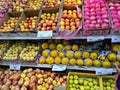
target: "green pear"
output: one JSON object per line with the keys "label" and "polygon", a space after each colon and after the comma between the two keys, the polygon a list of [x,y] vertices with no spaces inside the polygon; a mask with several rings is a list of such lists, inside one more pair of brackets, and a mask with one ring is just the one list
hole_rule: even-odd
{"label": "green pear", "polygon": [[79,84],[83,84],[83,79],[79,78]]}
{"label": "green pear", "polygon": [[73,80],[70,79],[69,82],[69,84],[73,84]]}
{"label": "green pear", "polygon": [[87,84],[91,87],[93,87],[93,83],[91,82],[90,82]]}
{"label": "green pear", "polygon": [[73,77],[72,74],[71,76],[70,74],[69,79],[71,79],[72,81]]}
{"label": "green pear", "polygon": [[78,80],[76,79],[80,78],[76,75],[74,75],[74,79]]}
{"label": "green pear", "polygon": [[76,78],[74,81],[74,84],[78,84],[78,80]]}

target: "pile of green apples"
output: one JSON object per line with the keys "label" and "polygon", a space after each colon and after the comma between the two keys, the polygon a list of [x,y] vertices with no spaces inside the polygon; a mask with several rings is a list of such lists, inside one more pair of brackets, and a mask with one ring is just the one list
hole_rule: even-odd
{"label": "pile of green apples", "polygon": [[100,88],[99,83],[97,79],[93,78],[82,77],[77,75],[70,75],[69,78],[69,90],[100,90]]}
{"label": "pile of green apples", "polygon": [[103,80],[103,90],[115,90],[114,87],[115,89],[114,79],[105,79],[107,80]]}

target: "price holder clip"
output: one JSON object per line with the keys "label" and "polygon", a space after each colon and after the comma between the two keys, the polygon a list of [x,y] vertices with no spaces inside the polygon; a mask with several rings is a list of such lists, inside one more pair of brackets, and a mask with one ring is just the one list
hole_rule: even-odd
{"label": "price holder clip", "polygon": [[21,68],[21,63],[15,62],[13,62],[9,64],[10,69],[13,70],[20,70]]}
{"label": "price holder clip", "polygon": [[66,65],[55,65],[57,64],[53,65],[52,70],[53,71],[65,71],[67,67]]}
{"label": "price holder clip", "polygon": [[88,36],[87,38],[87,42],[91,42],[100,41],[104,40],[106,38],[103,36]]}
{"label": "price holder clip", "polygon": [[43,37],[41,38],[46,37],[52,37],[53,33],[52,29],[51,31],[38,31],[37,36],[38,37]]}

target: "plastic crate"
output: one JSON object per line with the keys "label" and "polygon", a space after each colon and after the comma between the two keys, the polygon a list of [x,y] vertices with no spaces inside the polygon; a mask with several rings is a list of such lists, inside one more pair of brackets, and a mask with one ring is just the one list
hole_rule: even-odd
{"label": "plastic crate", "polygon": [[100,85],[102,85],[101,81],[102,83],[100,76],[94,74],[86,73],[81,73],[73,72],[69,72],[67,80],[67,90],[69,90],[69,76],[72,75],[77,75],[81,77],[82,78],[91,78],[99,80],[98,81],[98,82],[100,89],[97,90],[102,90],[102,86]]}
{"label": "plastic crate", "polygon": [[[105,90],[103,88],[103,80],[114,79],[115,81],[115,77],[113,76],[103,76],[101,77],[102,83],[101,81],[102,86],[101,84],[102,87],[101,90]],[[115,89],[114,88],[114,90],[115,90]]]}

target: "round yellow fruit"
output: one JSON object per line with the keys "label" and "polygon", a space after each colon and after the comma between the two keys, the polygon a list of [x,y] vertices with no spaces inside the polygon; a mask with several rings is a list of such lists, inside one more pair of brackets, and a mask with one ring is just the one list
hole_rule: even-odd
{"label": "round yellow fruit", "polygon": [[64,53],[65,52],[60,52],[59,55],[59,57],[63,58],[65,56]]}
{"label": "round yellow fruit", "polygon": [[100,60],[103,61],[107,60],[105,59],[107,58],[103,55],[104,56],[100,56]]}
{"label": "round yellow fruit", "polygon": [[39,60],[40,64],[44,64],[45,62],[45,58],[44,57],[40,57]]}
{"label": "round yellow fruit", "polygon": [[111,61],[116,61],[117,57],[115,53],[109,53],[107,56],[108,60]]}
{"label": "round yellow fruit", "polygon": [[65,48],[66,52],[67,51],[71,50],[71,46],[70,45],[66,45]]}
{"label": "round yellow fruit", "polygon": [[101,64],[99,60],[94,60],[93,63],[95,67],[100,67]]}
{"label": "round yellow fruit", "polygon": [[82,54],[80,51],[76,51],[75,54],[76,59],[77,58],[81,58]]}
{"label": "round yellow fruit", "polygon": [[96,53],[91,53],[90,56],[91,59],[96,60],[98,56]]}
{"label": "round yellow fruit", "polygon": [[58,64],[62,63],[61,62],[61,58],[60,57],[56,57],[55,59],[55,63]]}
{"label": "round yellow fruit", "polygon": [[52,57],[47,57],[46,59],[46,63],[49,64],[54,64],[54,58]]}
{"label": "round yellow fruit", "polygon": [[88,66],[92,66],[93,63],[91,59],[86,59],[85,63],[87,67]]}
{"label": "round yellow fruit", "polygon": [[42,56],[47,57],[48,57],[49,53],[48,50],[43,50],[42,52]]}
{"label": "round yellow fruit", "polygon": [[111,65],[109,61],[104,61],[103,63],[102,61],[102,66],[105,68],[110,68]]}
{"label": "round yellow fruit", "polygon": [[62,59],[62,64],[67,65],[69,60],[67,60],[69,59],[65,57],[63,58]]}
{"label": "round yellow fruit", "polygon": [[56,47],[56,45],[54,44],[50,44],[49,47],[50,50],[54,50]]}
{"label": "round yellow fruit", "polygon": [[78,59],[77,62],[78,67],[79,66],[83,66],[84,63],[82,59]]}
{"label": "round yellow fruit", "polygon": [[72,58],[71,58],[69,62],[71,66],[72,65],[75,65],[76,63],[76,59]]}
{"label": "round yellow fruit", "polygon": [[63,51],[64,46],[62,44],[58,44],[57,46],[57,50],[61,51],[62,49]]}
{"label": "round yellow fruit", "polygon": [[67,50],[66,55],[68,58],[73,58],[74,55],[72,51],[68,51]]}
{"label": "round yellow fruit", "polygon": [[83,57],[85,58],[89,58],[89,52],[85,51],[83,51]]}
{"label": "round yellow fruit", "polygon": [[79,48],[78,45],[74,44],[72,47],[73,52],[74,51],[78,51]]}
{"label": "round yellow fruit", "polygon": [[56,50],[52,50],[50,53],[51,56],[54,57],[58,56],[58,51]]}
{"label": "round yellow fruit", "polygon": [[42,49],[48,49],[48,43],[43,43],[42,45]]}

